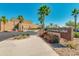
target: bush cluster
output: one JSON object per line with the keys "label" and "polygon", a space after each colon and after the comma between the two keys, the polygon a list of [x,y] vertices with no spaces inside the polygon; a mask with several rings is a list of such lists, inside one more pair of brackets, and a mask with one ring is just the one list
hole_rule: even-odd
{"label": "bush cluster", "polygon": [[59,36],[52,33],[50,33],[46,31],[40,31],[42,32],[39,36],[45,39],[47,42],[52,43],[59,43],[60,39]]}
{"label": "bush cluster", "polygon": [[76,42],[72,41],[68,41],[67,43],[67,47],[71,48],[72,49],[76,49],[77,47],[77,46]]}
{"label": "bush cluster", "polygon": [[74,36],[75,38],[79,38],[79,32],[74,32]]}

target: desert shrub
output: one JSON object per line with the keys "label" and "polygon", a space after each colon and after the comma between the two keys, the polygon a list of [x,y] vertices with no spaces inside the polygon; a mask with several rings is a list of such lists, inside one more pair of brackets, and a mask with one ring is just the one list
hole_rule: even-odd
{"label": "desert shrub", "polygon": [[20,40],[20,39],[24,39],[30,36],[29,34],[22,33],[19,35],[15,36],[14,40],[15,39]]}
{"label": "desert shrub", "polygon": [[60,40],[58,36],[57,35],[53,35],[53,37],[52,42],[55,43],[59,43]]}
{"label": "desert shrub", "polygon": [[48,32],[46,27],[44,30],[39,31],[39,36],[45,39],[47,42],[52,43],[59,43],[60,39],[58,34],[57,36],[55,33],[55,36],[52,32]]}
{"label": "desert shrub", "polygon": [[44,33],[44,37],[43,38],[48,42],[52,41],[51,40],[51,38],[50,34]]}
{"label": "desert shrub", "polygon": [[79,32],[74,32],[74,36],[75,38],[79,38]]}
{"label": "desert shrub", "polygon": [[21,35],[17,36],[13,39],[17,39],[17,40],[21,39]]}
{"label": "desert shrub", "polygon": [[26,36],[30,36],[30,34],[26,34]]}
{"label": "desert shrub", "polygon": [[72,49],[76,49],[77,47],[77,46],[76,42],[72,41],[68,41],[66,45],[68,47]]}
{"label": "desert shrub", "polygon": [[20,35],[25,36],[24,32],[23,34]]}
{"label": "desert shrub", "polygon": [[32,28],[29,30],[39,30],[41,28]]}

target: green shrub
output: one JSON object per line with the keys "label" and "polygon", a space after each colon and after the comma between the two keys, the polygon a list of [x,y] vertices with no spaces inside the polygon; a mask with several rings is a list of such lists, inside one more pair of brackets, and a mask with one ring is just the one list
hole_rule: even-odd
{"label": "green shrub", "polygon": [[21,39],[21,36],[19,36],[21,35],[17,36],[13,39],[17,39],[17,40]]}
{"label": "green shrub", "polygon": [[39,30],[41,28],[32,28],[29,30]]}
{"label": "green shrub", "polygon": [[23,34],[20,35],[25,36],[24,32]]}
{"label": "green shrub", "polygon": [[74,36],[75,38],[79,38],[79,32],[74,32]]}
{"label": "green shrub", "polygon": [[57,35],[53,35],[53,41],[52,39],[53,43],[59,43],[60,40],[58,36]]}
{"label": "green shrub", "polygon": [[26,34],[26,36],[30,36],[30,34]]}
{"label": "green shrub", "polygon": [[24,39],[30,36],[29,34],[22,33],[19,35],[15,36],[14,40],[15,39],[20,40],[20,39]]}

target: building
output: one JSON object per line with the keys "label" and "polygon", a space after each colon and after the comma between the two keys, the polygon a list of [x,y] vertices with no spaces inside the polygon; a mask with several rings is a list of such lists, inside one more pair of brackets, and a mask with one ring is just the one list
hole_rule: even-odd
{"label": "building", "polygon": [[21,26],[21,30],[24,30],[22,31],[35,28],[38,28],[38,25],[36,25],[29,21],[24,20],[21,24],[19,24],[19,20],[17,20],[19,19],[13,20],[6,22],[6,23],[5,25],[2,21],[1,23],[0,26],[1,24],[0,29],[1,32],[4,31],[5,28],[5,31],[18,31],[19,29],[19,27],[17,28],[18,25]]}

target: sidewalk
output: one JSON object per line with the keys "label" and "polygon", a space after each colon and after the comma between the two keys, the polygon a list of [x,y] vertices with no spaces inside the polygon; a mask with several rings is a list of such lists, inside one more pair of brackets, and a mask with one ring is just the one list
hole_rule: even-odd
{"label": "sidewalk", "polygon": [[0,55],[9,56],[58,56],[58,54],[45,42],[39,37],[35,36],[31,36],[30,38],[19,40],[8,40],[10,39],[0,42]]}

